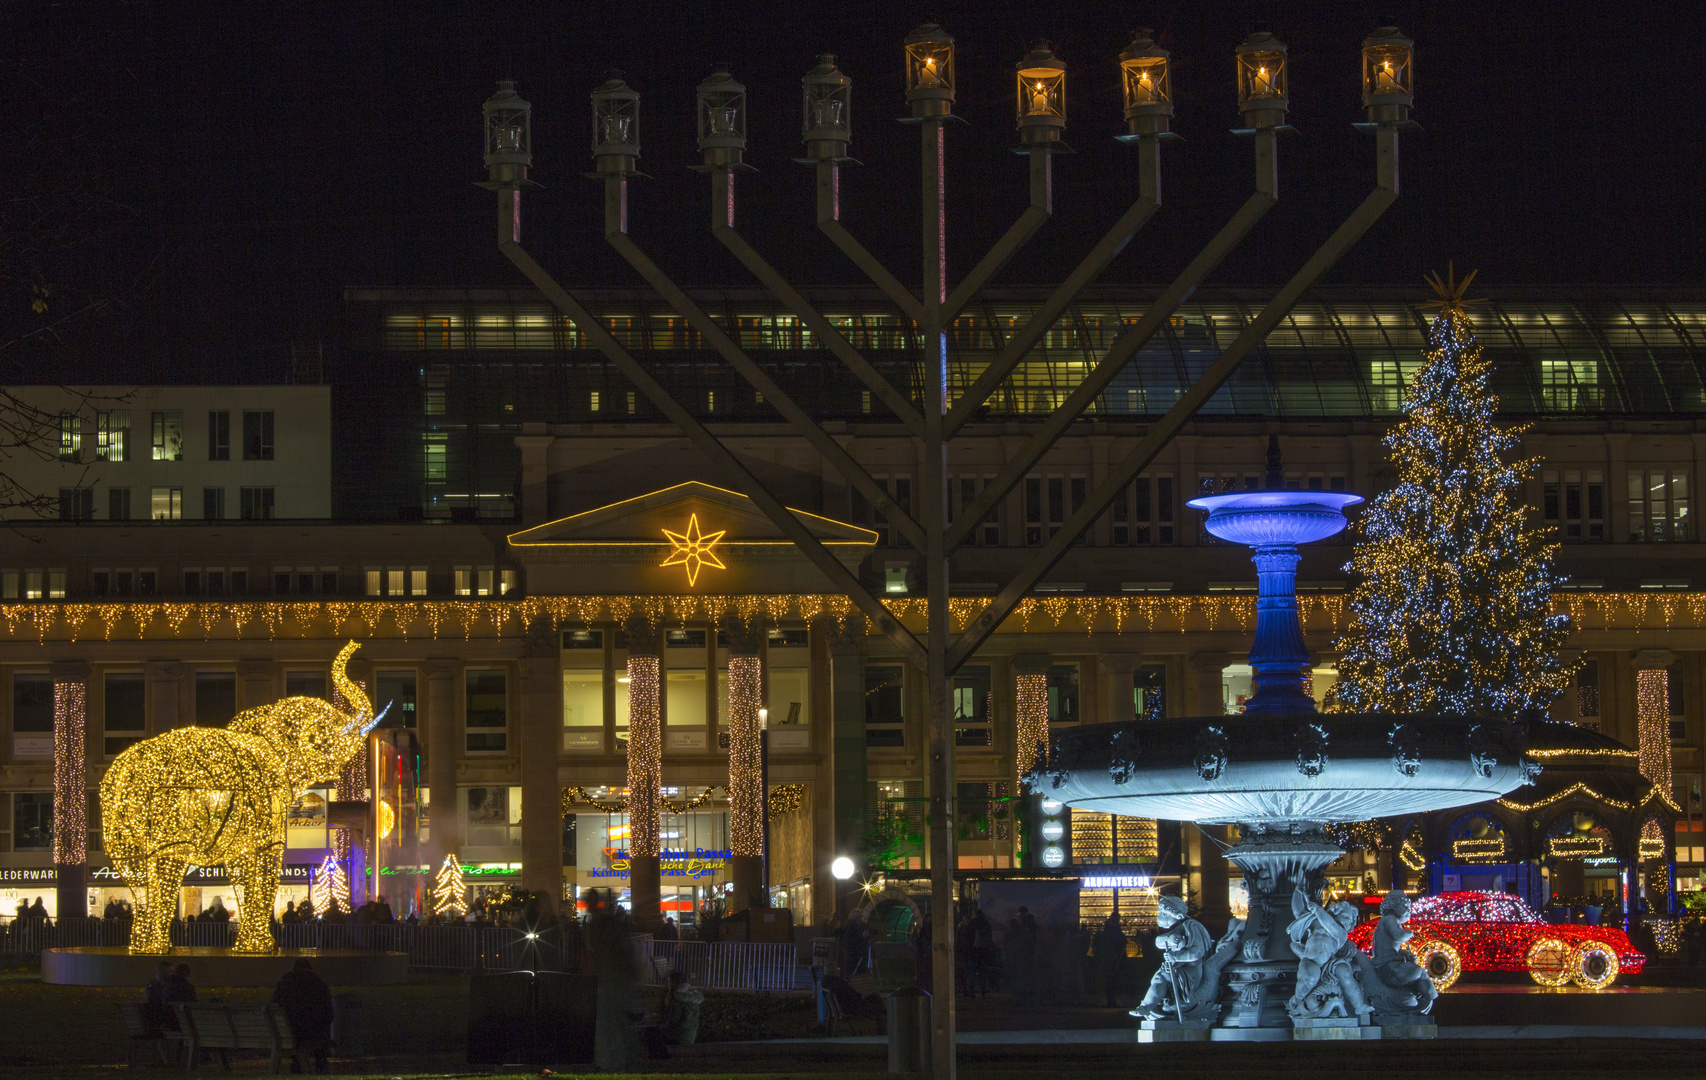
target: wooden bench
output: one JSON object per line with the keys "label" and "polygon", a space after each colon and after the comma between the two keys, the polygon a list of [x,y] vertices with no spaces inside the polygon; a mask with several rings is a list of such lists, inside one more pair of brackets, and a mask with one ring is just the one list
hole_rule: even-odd
{"label": "wooden bench", "polygon": [[269,1052],[272,1071],[278,1073],[285,1055],[297,1053],[296,1039],[283,1010],[274,1004],[245,1006],[205,1003],[176,1003],[185,1045],[186,1070],[194,1070],[198,1062],[200,1050],[217,1050],[225,1069],[230,1069],[229,1051],[234,1050],[255,1050]]}
{"label": "wooden bench", "polygon": [[162,1065],[173,1065],[182,1042],[182,1033],[168,1029],[156,1027],[150,1019],[146,1003],[120,1003],[119,1007],[126,1026],[129,1044],[132,1048],[143,1042],[153,1043]]}

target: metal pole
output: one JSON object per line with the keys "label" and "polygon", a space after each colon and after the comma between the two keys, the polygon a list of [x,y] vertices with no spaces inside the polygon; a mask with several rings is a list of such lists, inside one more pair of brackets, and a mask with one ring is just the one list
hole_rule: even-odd
{"label": "metal pole", "polygon": [[930,798],[930,846],[932,947],[932,1067],[936,1080],[954,1080],[957,1065],[955,1049],[954,882],[954,750],[948,657],[949,619],[949,568],[945,541],[947,460],[944,425],[947,408],[946,343],[941,319],[946,293],[944,190],[945,166],[942,118],[932,117],[922,120],[923,266],[925,316],[921,329],[925,367],[924,451],[921,475],[926,543],[924,577],[927,597],[926,684]]}
{"label": "metal pole", "polygon": [[762,856],[760,880],[763,898],[763,906],[769,906],[770,896],[770,846],[769,801],[768,738],[767,721],[761,720],[759,736],[760,744],[760,778],[761,800],[761,838]]}

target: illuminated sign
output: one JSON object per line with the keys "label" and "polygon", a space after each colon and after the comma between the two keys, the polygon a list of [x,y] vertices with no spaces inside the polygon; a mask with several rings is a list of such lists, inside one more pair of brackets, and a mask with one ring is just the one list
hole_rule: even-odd
{"label": "illuminated sign", "polygon": [[[725,868],[732,855],[730,850],[695,849],[691,852],[663,850],[660,857],[661,877],[686,877],[698,879],[714,876],[718,870]],[[586,871],[589,877],[628,880],[632,863],[626,850],[606,847],[603,851],[610,864],[608,869],[592,868]]]}
{"label": "illuminated sign", "polygon": [[[185,871],[183,885],[191,887],[202,885],[230,885],[230,879],[227,869],[222,865],[206,866],[190,866]],[[295,883],[307,883],[311,877],[312,866],[300,864],[285,864],[280,867],[279,881],[284,884]],[[111,865],[91,869],[88,874],[91,883],[122,882],[122,878]],[[9,880],[4,876],[8,871],[0,871],[0,881]]]}
{"label": "illuminated sign", "polygon": [[1455,857],[1466,859],[1481,858],[1502,858],[1506,852],[1506,843],[1503,837],[1477,839],[1461,839],[1453,842],[1453,853]]}
{"label": "illuminated sign", "polygon": [[1125,875],[1087,875],[1081,878],[1081,888],[1127,888],[1146,889],[1152,887],[1152,879],[1146,875]]}
{"label": "illuminated sign", "polygon": [[1597,836],[1575,836],[1573,837],[1553,837],[1549,842],[1549,853],[1554,856],[1569,857],[1596,856],[1603,855],[1607,847],[1606,838]]}
{"label": "illuminated sign", "polygon": [[691,515],[686,533],[678,533],[664,528],[663,533],[672,546],[672,552],[660,566],[666,567],[678,565],[685,565],[689,586],[694,586],[701,569],[707,567],[726,569],[725,565],[715,553],[714,549],[726,533],[724,529],[710,534],[701,533],[696,513]]}

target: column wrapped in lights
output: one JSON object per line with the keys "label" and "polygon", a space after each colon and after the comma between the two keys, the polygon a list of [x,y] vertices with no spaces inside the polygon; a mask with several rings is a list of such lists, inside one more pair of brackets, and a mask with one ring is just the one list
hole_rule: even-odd
{"label": "column wrapped in lights", "polygon": [[761,712],[763,705],[763,671],[761,653],[764,630],[763,620],[736,615],[721,620],[720,628],[727,645],[728,707],[730,876],[733,886],[733,905],[736,910],[763,903],[767,794],[765,790]]}
{"label": "column wrapped in lights", "polygon": [[1045,672],[1019,673],[1016,678],[1016,691],[1017,773],[1022,778],[1037,762],[1040,752],[1046,764],[1046,743],[1048,736],[1047,677]]}
{"label": "column wrapped in lights", "polygon": [[52,673],[54,684],[54,786],[52,852],[57,875],[57,912],[62,917],[87,915],[86,869],[88,845],[87,782],[88,761],[86,747],[87,708],[86,703],[88,668],[86,664],[55,664]]}
{"label": "column wrapped in lights", "polygon": [[661,802],[661,752],[660,661],[657,656],[630,656],[627,661],[629,716],[627,762],[629,829],[629,855],[658,857]]}
{"label": "column wrapped in lights", "polygon": [[1635,655],[1636,677],[1636,708],[1638,728],[1638,765],[1640,773],[1668,797],[1672,791],[1672,762],[1669,727],[1670,715],[1668,687],[1668,668],[1675,659],[1674,654],[1663,650],[1643,650]]}

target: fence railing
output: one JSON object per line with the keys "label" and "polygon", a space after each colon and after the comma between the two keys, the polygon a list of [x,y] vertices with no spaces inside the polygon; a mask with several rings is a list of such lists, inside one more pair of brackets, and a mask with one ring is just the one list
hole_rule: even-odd
{"label": "fence railing", "polygon": [[[273,926],[273,937],[282,949],[407,952],[411,969],[445,971],[586,970],[582,931],[577,927],[553,927],[537,933],[512,928],[453,925],[360,924],[316,922]],[[682,971],[700,988],[758,991],[810,988],[809,979],[793,944],[726,942],[666,941],[639,934],[632,940],[644,983],[662,985],[672,971]],[[129,921],[69,918],[56,921],[24,919],[0,922],[0,955],[33,959],[49,948],[128,946],[130,929]],[[230,948],[236,939],[236,923],[190,922],[174,924],[170,934],[175,947]]]}

